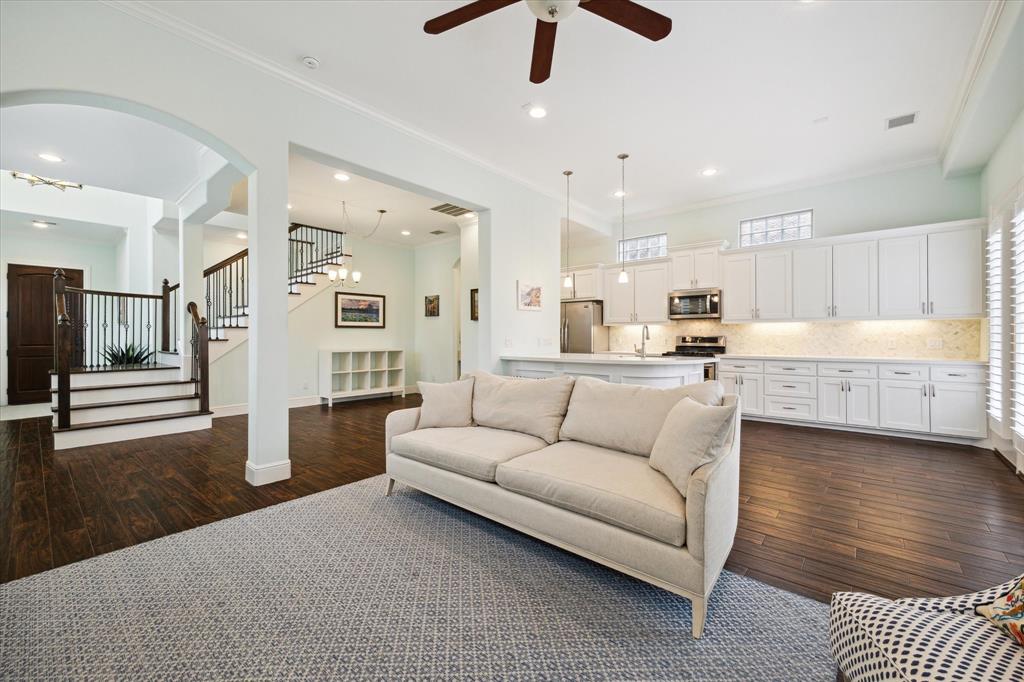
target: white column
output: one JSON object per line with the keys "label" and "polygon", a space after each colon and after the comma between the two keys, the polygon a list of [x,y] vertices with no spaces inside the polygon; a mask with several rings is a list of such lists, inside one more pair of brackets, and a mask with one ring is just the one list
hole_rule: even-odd
{"label": "white column", "polygon": [[250,261],[248,359],[248,460],[246,464],[246,481],[255,486],[290,478],[288,427],[288,315],[287,292],[288,217],[287,212],[287,147],[283,145],[278,156],[261,159],[257,171],[248,177],[249,257]]}
{"label": "white column", "polygon": [[192,321],[187,309],[188,302],[193,302],[197,304],[201,316],[206,316],[205,288],[203,274],[203,225],[191,223],[179,218],[178,235],[178,276],[177,281],[181,283],[178,300],[176,337],[183,378],[189,378],[193,352],[191,344],[192,332]]}

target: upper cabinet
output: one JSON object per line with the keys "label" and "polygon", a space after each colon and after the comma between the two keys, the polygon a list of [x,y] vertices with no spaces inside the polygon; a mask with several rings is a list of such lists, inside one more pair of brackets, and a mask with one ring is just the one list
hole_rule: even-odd
{"label": "upper cabinet", "polygon": [[792,279],[793,291],[793,316],[799,319],[822,319],[831,317],[833,301],[833,246],[821,246],[794,250],[792,263],[793,271]]}
{"label": "upper cabinet", "polygon": [[936,232],[924,235],[880,239],[878,243],[879,261],[879,315],[884,319],[935,317],[984,317],[983,240],[982,231],[979,227],[960,230]]}
{"label": "upper cabinet", "polygon": [[878,317],[878,272],[877,241],[868,241],[836,244],[832,248],[833,268],[833,302],[832,317],[839,319],[861,319]]}
{"label": "upper cabinet", "polygon": [[680,290],[714,288],[720,287],[719,270],[719,246],[708,246],[673,252],[671,266],[671,291]]}
{"label": "upper cabinet", "polygon": [[755,288],[754,317],[758,320],[776,320],[792,318],[792,251],[787,249],[761,252],[756,254],[755,269]]}
{"label": "upper cabinet", "polygon": [[559,282],[563,282],[567,273],[573,283],[571,287],[561,286],[561,299],[602,299],[603,280],[601,268],[595,267],[560,273]]}
{"label": "upper cabinet", "polygon": [[669,275],[667,262],[658,262],[639,265],[627,266],[628,282],[624,284],[618,281],[621,268],[607,268],[604,272],[603,280],[604,306],[604,324],[659,324],[668,322],[668,307]]}
{"label": "upper cabinet", "polygon": [[754,320],[756,295],[755,286],[755,270],[756,256],[753,252],[724,256],[721,261],[722,275],[722,321],[738,322]]}

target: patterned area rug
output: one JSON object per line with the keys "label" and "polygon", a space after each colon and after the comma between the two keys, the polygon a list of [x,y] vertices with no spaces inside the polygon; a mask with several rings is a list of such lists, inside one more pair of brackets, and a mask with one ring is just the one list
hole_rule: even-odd
{"label": "patterned area rug", "polygon": [[398,484],[392,498],[384,498],[385,478],[377,477],[104,555],[0,586],[0,679],[136,679],[373,678],[630,679],[832,681],[836,672],[828,651],[827,606],[731,573],[724,572],[711,598],[704,639],[690,638],[690,606],[686,600],[530,538]]}

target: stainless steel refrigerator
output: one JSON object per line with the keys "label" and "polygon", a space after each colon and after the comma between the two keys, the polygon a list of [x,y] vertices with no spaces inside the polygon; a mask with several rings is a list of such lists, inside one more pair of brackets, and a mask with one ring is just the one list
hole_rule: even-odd
{"label": "stainless steel refrigerator", "polygon": [[564,353],[595,353],[609,350],[609,337],[608,328],[603,325],[603,302],[595,301],[579,301],[563,302],[561,306],[560,351]]}

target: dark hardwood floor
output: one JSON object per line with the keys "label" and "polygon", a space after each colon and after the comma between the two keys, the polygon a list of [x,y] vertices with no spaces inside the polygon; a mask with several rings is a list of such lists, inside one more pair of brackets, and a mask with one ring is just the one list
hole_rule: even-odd
{"label": "dark hardwood floor", "polygon": [[[890,597],[955,594],[992,586],[1024,571],[1024,484],[990,451],[969,447],[744,421],[739,531],[728,569],[824,601],[836,590],[863,590]],[[257,489],[245,483],[246,416],[215,419],[213,430],[53,452],[48,420],[36,419],[0,423],[0,582],[9,580],[382,473],[384,418],[389,411],[419,404],[418,396],[349,403],[332,409],[313,407],[290,410],[290,450],[293,478]]]}

